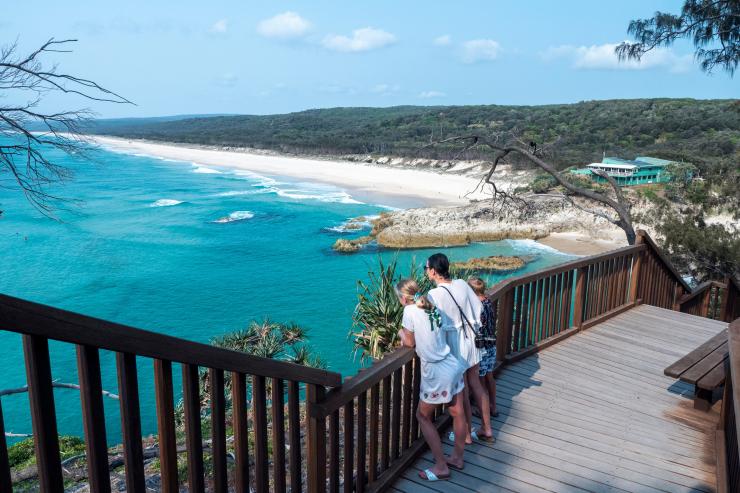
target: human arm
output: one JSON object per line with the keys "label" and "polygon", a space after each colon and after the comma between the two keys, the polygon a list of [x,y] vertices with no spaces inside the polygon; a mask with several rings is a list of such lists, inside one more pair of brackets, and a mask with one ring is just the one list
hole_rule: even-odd
{"label": "human arm", "polygon": [[398,332],[399,339],[401,340],[402,347],[403,346],[412,348],[415,347],[415,337],[413,332],[403,327]]}

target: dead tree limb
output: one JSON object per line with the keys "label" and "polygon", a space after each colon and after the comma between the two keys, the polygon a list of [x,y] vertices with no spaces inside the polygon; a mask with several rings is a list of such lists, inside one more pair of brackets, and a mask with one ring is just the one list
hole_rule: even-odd
{"label": "dead tree limb", "polygon": [[59,71],[57,65],[46,66],[42,61],[45,55],[52,53],[69,53],[68,47],[75,39],[56,40],[52,38],[36,50],[25,56],[19,55],[17,43],[13,43],[0,49],[0,101],[13,101],[14,104],[0,105],[0,137],[7,138],[0,145],[0,188],[11,188],[11,183],[20,188],[30,203],[46,216],[53,217],[54,204],[65,202],[62,198],[49,191],[47,186],[71,178],[71,170],[56,163],[47,156],[50,148],[83,157],[88,156],[89,144],[82,132],[82,127],[93,115],[92,111],[85,108],[76,110],[52,112],[37,109],[47,94],[56,93],[79,97],[89,101],[123,104],[133,104],[130,100],[90,80]]}
{"label": "dead tree limb", "polygon": [[622,229],[625,234],[629,244],[635,244],[636,236],[631,215],[631,205],[614,179],[606,173],[598,171],[594,173],[605,179],[614,192],[614,197],[600,192],[582,187],[570,180],[542,157],[543,150],[548,149],[552,145],[544,146],[528,145],[520,140],[510,139],[505,143],[501,143],[501,138],[497,135],[494,140],[489,139],[482,135],[473,134],[461,136],[454,136],[427,144],[422,149],[434,146],[453,143],[462,143],[465,149],[470,149],[476,146],[485,146],[495,152],[489,170],[474,191],[486,185],[491,186],[494,203],[498,201],[503,206],[529,207],[528,202],[519,194],[512,191],[504,190],[497,186],[494,176],[498,166],[508,157],[515,154],[522,157],[555,179],[556,183],[561,186],[572,195],[582,197],[597,203],[614,212],[614,216],[606,213],[576,205],[572,199],[570,203],[587,212],[603,218]]}

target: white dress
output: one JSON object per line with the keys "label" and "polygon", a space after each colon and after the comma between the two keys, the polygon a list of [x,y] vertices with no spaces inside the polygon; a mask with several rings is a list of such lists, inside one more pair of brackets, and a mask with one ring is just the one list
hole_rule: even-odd
{"label": "white dress", "polygon": [[441,404],[450,402],[453,396],[462,391],[464,387],[463,374],[465,369],[456,357],[451,354],[450,349],[446,342],[445,334],[440,328],[433,325],[427,312],[414,305],[406,305],[404,309],[402,325],[406,329],[415,334],[415,350],[420,359],[421,365],[420,399],[428,404]]}
{"label": "white dress", "polygon": [[446,341],[452,353],[462,361],[466,369],[479,364],[481,360],[481,350],[475,347],[475,334],[464,320],[455,302],[459,305],[468,321],[477,329],[480,323],[480,316],[482,309],[482,304],[468,284],[464,280],[457,279],[447,283],[443,283],[429,291],[427,297],[435,306],[441,314],[442,322],[442,327],[446,334]]}

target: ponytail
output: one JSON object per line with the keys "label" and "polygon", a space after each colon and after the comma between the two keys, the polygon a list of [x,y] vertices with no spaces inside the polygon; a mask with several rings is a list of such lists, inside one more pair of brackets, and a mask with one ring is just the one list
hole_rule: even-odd
{"label": "ponytail", "polygon": [[428,312],[432,310],[434,307],[427,297],[420,292],[417,282],[412,279],[403,279],[396,284],[395,289],[398,296],[407,299],[412,299],[416,306]]}

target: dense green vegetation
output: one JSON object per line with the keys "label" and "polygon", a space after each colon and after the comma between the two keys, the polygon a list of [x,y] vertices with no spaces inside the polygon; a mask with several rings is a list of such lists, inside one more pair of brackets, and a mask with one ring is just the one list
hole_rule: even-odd
{"label": "dense green vegetation", "polygon": [[[88,131],[127,137],[209,145],[248,147],[300,153],[333,154],[385,154],[406,156],[449,157],[457,153],[453,146],[419,149],[431,139],[474,133],[489,135],[498,132],[508,132],[539,143],[560,140],[551,159],[561,168],[600,160],[602,153],[630,158],[646,154],[692,162],[701,168],[717,158],[738,160],[740,137],[740,102],[733,100],[642,99],[593,101],[570,104],[535,106],[500,106],[496,105],[369,108],[336,108],[311,110],[288,114],[260,116],[224,116],[182,119],[176,121],[122,120],[96,121]],[[483,149],[471,152],[467,157],[475,157],[488,152]]]}

